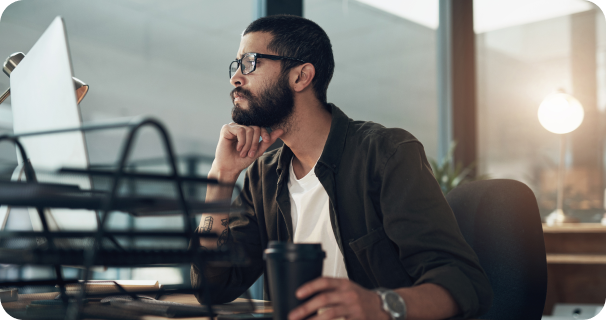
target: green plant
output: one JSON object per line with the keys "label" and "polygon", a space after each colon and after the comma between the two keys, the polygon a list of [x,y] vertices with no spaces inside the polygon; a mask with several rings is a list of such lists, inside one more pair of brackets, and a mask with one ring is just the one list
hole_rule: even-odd
{"label": "green plant", "polygon": [[442,191],[445,195],[458,186],[466,182],[471,181],[489,179],[488,175],[484,175],[473,177],[472,174],[476,166],[475,162],[464,168],[462,162],[454,162],[453,154],[457,144],[454,140],[450,145],[446,157],[439,162],[434,159],[429,159],[429,162],[432,168],[433,173]]}

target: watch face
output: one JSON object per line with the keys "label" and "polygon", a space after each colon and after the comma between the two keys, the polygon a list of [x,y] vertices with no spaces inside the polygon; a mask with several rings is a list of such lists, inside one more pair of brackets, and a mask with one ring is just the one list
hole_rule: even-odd
{"label": "watch face", "polygon": [[385,296],[385,301],[391,311],[397,313],[401,315],[406,311],[404,305],[401,301],[401,297],[396,293],[392,291],[393,292],[388,292]]}

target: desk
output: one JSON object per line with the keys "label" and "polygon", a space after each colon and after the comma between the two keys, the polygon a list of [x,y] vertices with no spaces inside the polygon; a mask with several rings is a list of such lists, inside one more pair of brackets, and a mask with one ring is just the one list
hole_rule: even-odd
{"label": "desk", "polygon": [[543,314],[551,314],[555,303],[586,303],[603,305],[606,294],[606,226],[596,223],[578,223],[561,226],[543,226],[548,272],[548,281],[546,302]]}
{"label": "desk", "polygon": [[[162,297],[158,300],[168,301],[191,305],[198,306],[200,305],[196,298],[192,295],[188,294],[176,294]],[[258,300],[253,300],[255,307],[255,312],[260,313],[268,313],[273,312],[270,302],[266,301]],[[150,316],[144,316],[141,320],[153,320],[168,319],[166,318]],[[178,319],[191,320],[210,320],[210,317],[196,317],[192,318],[180,318]],[[239,298],[229,304],[237,303],[235,304],[243,304],[248,303],[248,300]]]}
{"label": "desk", "polygon": [[[58,292],[51,292],[53,293],[27,294],[19,295],[19,301],[2,303],[2,306],[7,310],[11,308],[23,308],[33,300],[46,300],[53,299],[57,296]],[[158,300],[168,301],[191,305],[195,306],[199,306],[199,303],[193,295],[185,294],[175,294],[162,297]],[[274,312],[270,302],[259,300],[252,300],[255,306],[255,312],[260,313],[267,313]],[[154,316],[141,316],[140,320],[168,320],[169,318]],[[193,320],[212,320],[208,317],[192,317],[188,318],[176,318],[174,319]],[[249,303],[247,300],[239,298],[229,304],[245,304]],[[476,319],[468,319],[472,320]]]}
{"label": "desk", "polygon": [[[7,312],[11,313],[17,311],[24,311],[28,304],[35,300],[52,300],[59,294],[56,292],[50,292],[52,293],[28,294],[23,294],[19,295],[19,300],[14,302],[3,302],[2,305]],[[189,294],[175,294],[162,297],[159,300],[175,302],[189,305],[198,306],[200,305],[194,296]],[[258,300],[253,300],[253,304],[255,305],[255,312],[262,313],[268,313],[273,311],[270,302]],[[244,299],[237,299],[234,301],[226,305],[238,306],[250,303]],[[170,319],[164,317],[154,316],[143,316],[139,319],[146,320],[157,320]],[[194,320],[210,320],[210,317],[192,317],[188,318],[179,318],[177,319]],[[100,305],[98,302],[91,302],[87,305]]]}

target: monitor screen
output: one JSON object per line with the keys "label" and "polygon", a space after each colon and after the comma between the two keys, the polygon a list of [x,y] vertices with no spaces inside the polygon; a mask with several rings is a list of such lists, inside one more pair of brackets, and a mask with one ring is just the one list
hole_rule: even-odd
{"label": "monitor screen", "polygon": [[[13,128],[15,134],[64,128],[77,127],[81,125],[81,115],[76,99],[72,68],[64,22],[61,17],[56,17],[20,63],[10,75],[11,99],[13,118]],[[91,189],[90,179],[82,177],[65,178],[55,174],[56,169],[66,166],[72,167],[87,168],[89,164],[83,132],[73,132],[26,137],[20,139],[35,170],[39,181],[77,184],[83,189]],[[56,230],[93,229],[97,227],[95,212],[84,210],[53,209],[46,211],[50,227]],[[34,209],[29,211],[34,230],[41,230],[41,224]],[[21,165],[23,159],[18,159]]]}

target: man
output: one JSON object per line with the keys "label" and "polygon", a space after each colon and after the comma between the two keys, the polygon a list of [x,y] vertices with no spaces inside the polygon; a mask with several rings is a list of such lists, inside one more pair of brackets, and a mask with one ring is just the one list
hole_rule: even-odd
{"label": "man", "polygon": [[[236,298],[261,275],[264,269],[262,254],[269,241],[320,242],[327,253],[323,277],[302,286],[297,292],[299,299],[313,298],[289,314],[291,320],[303,319],[319,310],[327,310],[312,319],[443,319],[456,316],[473,317],[486,312],[491,304],[492,290],[475,254],[463,239],[453,215],[432,174],[421,144],[409,133],[401,129],[388,129],[376,123],[350,120],[337,106],[327,103],[326,93],[334,68],[331,44],[325,32],[315,23],[300,17],[281,15],[262,18],[251,23],[243,33],[235,62],[230,67],[234,122],[223,126],[212,167],[208,176],[233,186],[241,171],[248,167],[242,191],[235,202],[246,210],[238,218],[204,214],[199,231],[229,234],[229,240],[243,247],[254,263],[250,267],[210,268],[192,265],[192,285],[200,289],[203,274],[213,287],[214,302],[227,302]],[[232,189],[208,186],[207,201],[230,198]],[[383,302],[397,295],[395,308],[406,306],[406,315]],[[284,147],[264,153],[279,137],[284,141]],[[375,288],[386,288],[377,293]]]}

